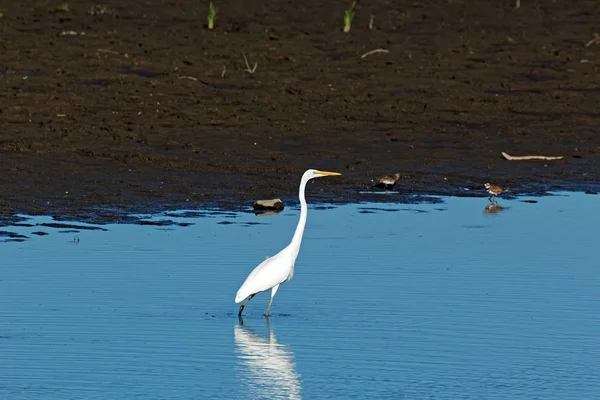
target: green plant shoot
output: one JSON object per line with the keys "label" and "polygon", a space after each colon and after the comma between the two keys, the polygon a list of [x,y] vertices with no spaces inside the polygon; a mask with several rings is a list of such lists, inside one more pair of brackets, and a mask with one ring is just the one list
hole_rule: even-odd
{"label": "green plant shoot", "polygon": [[350,31],[352,22],[355,15],[355,11],[358,4],[358,0],[354,0],[352,4],[350,9],[346,10],[345,9],[344,18],[344,26],[343,31],[344,33],[348,33]]}
{"label": "green plant shoot", "polygon": [[216,17],[216,9],[212,1],[210,1],[209,4],[209,11],[207,21],[208,19],[208,29],[211,30],[214,28],[214,25]]}

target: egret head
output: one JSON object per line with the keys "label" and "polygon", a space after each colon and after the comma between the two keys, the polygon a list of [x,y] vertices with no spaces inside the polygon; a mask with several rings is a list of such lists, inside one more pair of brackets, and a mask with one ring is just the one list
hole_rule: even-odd
{"label": "egret head", "polygon": [[308,180],[321,177],[330,176],[338,176],[342,174],[336,172],[320,171],[322,170],[309,169],[304,173],[303,178],[307,179]]}

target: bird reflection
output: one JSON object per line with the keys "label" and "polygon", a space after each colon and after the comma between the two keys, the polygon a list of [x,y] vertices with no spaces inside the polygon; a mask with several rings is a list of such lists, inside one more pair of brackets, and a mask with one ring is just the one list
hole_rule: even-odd
{"label": "bird reflection", "polygon": [[242,369],[244,380],[249,386],[249,398],[262,399],[301,399],[300,375],[295,370],[294,355],[287,345],[279,344],[270,326],[268,318],[266,319],[269,336],[262,336],[245,326],[241,317],[238,324],[234,328],[234,338],[237,350],[237,357]]}
{"label": "bird reflection", "polygon": [[487,214],[493,214],[498,213],[507,209],[507,208],[501,206],[500,204],[496,203],[491,203],[487,205],[486,205],[484,209],[484,213]]}
{"label": "bird reflection", "polygon": [[272,216],[280,214],[283,211],[281,210],[273,210],[271,211],[254,211],[255,216]]}

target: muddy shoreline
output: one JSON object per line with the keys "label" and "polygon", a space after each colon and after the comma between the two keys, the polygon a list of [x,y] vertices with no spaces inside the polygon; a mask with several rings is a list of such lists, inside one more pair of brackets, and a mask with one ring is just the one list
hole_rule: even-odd
{"label": "muddy shoreline", "polygon": [[[516,195],[562,190],[600,191],[600,112],[600,43],[593,42],[600,6],[597,1],[525,1],[517,11],[511,2],[444,1],[361,4],[349,34],[340,31],[345,3],[308,1],[302,3],[217,1],[217,24],[212,32],[205,27],[207,5],[184,0],[167,4],[136,1],[98,4],[6,1],[0,24],[0,158],[1,216],[8,219],[15,214],[44,214],[95,222],[120,221],[131,213],[212,207],[234,210],[246,210],[255,199],[281,197],[287,205],[295,204],[299,177],[307,167],[342,172],[342,177],[318,181],[308,187],[308,201],[331,203],[367,201],[415,202],[429,195],[486,196],[482,184],[488,181],[511,188]],[[392,196],[368,195],[374,177],[397,172],[402,175]],[[501,151],[516,155],[536,154],[566,157],[559,161],[514,162],[502,159]],[[361,57],[368,51],[380,48],[389,51]],[[255,71],[246,71],[244,54]]]}

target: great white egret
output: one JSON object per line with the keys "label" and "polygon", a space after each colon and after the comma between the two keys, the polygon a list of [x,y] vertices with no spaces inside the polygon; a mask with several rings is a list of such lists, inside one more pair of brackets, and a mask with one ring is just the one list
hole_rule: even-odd
{"label": "great white egret", "polygon": [[495,198],[502,193],[508,191],[508,189],[504,189],[496,185],[491,184],[489,183],[485,183],[484,186],[486,190],[491,196],[489,197],[489,201],[493,203],[495,202]]}
{"label": "great white egret", "polygon": [[241,316],[244,308],[251,299],[258,293],[271,289],[271,297],[265,314],[268,318],[273,299],[281,283],[291,279],[293,275],[295,261],[298,255],[307,218],[307,204],[305,198],[305,188],[308,181],[312,179],[327,176],[336,176],[341,175],[340,173],[315,170],[310,168],[303,174],[299,188],[299,198],[301,206],[300,218],[291,242],[288,246],[275,255],[267,259],[257,266],[248,276],[238,291],[235,298],[235,302],[238,303],[246,299],[240,306],[238,316]]}

